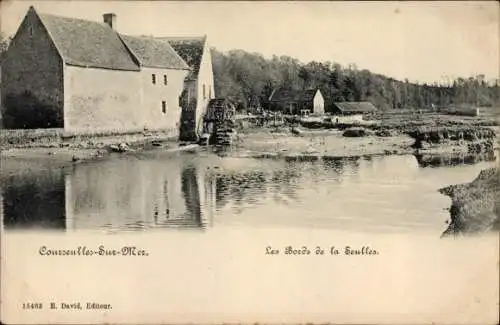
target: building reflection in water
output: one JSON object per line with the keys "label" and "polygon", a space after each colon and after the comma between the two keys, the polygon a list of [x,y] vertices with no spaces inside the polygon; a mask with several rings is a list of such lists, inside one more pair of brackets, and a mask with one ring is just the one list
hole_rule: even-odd
{"label": "building reflection in water", "polygon": [[45,170],[41,172],[11,176],[3,185],[3,221],[6,229],[44,228],[73,230],[100,229],[115,231],[163,227],[204,228],[212,225],[216,209],[222,209],[227,205],[240,208],[247,208],[269,200],[277,204],[297,204],[302,200],[297,191],[303,187],[316,186],[326,179],[342,182],[342,172],[354,162],[343,159],[332,159],[322,162],[275,162],[267,161],[257,164],[247,161],[232,166],[231,159],[224,160],[225,166],[220,169],[187,159],[141,159],[128,156],[121,159],[110,160],[72,166],[68,169]]}
{"label": "building reflection in water", "polygon": [[149,159],[127,156],[121,158],[71,166],[68,170],[57,169],[35,173],[11,176],[2,186],[4,224],[6,229],[21,228],[44,228],[73,230],[98,229],[111,231],[138,230],[163,227],[204,228],[213,225],[215,210],[234,209],[233,213],[262,204],[296,205],[307,199],[300,191],[323,186],[336,186],[349,179],[358,177],[361,158],[332,158],[315,162],[252,160],[215,159],[216,166],[212,166],[213,160],[204,161],[190,157],[179,157],[175,159]]}
{"label": "building reflection in water", "polygon": [[215,182],[206,170],[176,161],[155,161],[128,158],[73,166],[72,170],[26,176],[24,175],[13,176],[2,185],[3,201],[3,220],[6,229],[45,228],[75,230],[93,229],[126,230],[162,227],[201,228],[211,226],[215,205]]}
{"label": "building reflection in water", "polygon": [[56,170],[37,173],[28,171],[19,175],[14,175],[2,180],[0,191],[0,211],[3,218],[3,224],[6,229],[40,228],[65,229],[65,197],[64,176],[62,170]]}

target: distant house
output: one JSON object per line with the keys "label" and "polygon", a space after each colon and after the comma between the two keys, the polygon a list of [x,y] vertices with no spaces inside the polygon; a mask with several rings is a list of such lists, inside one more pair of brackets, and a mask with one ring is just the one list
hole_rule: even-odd
{"label": "distant house", "polygon": [[463,104],[461,105],[449,105],[442,107],[438,107],[438,111],[443,114],[462,116],[479,116],[481,112],[479,107],[467,104]]}
{"label": "distant house", "polygon": [[[206,55],[206,37],[201,43],[201,54],[189,60],[184,51],[175,49],[168,40],[162,38],[120,35],[116,30],[117,18],[115,14],[104,14],[103,23],[36,13],[34,8],[30,7],[10,45],[3,62],[2,113],[8,128],[63,128],[67,132],[84,133],[115,132],[120,133],[139,131],[146,129],[166,131],[173,136],[179,136],[183,110],[189,110],[192,106],[183,105],[183,94],[191,95],[191,89],[195,89],[192,98],[207,98],[194,105],[194,112],[198,115],[202,114],[203,103],[213,96],[213,77],[210,54]],[[198,87],[197,81],[202,79],[207,85]]]}
{"label": "distant house", "polygon": [[320,115],[324,114],[324,99],[320,89],[311,89],[298,91],[279,89],[275,89],[269,97],[269,104],[272,109],[281,111],[285,114],[301,115],[306,114]]}
{"label": "distant house", "polygon": [[159,39],[167,41],[190,67],[191,70],[185,81],[183,96],[183,115],[181,129],[181,139],[186,140],[196,138],[201,135],[203,127],[203,118],[208,106],[210,100],[215,98],[214,79],[212,64],[211,51],[207,41],[207,35],[200,37],[160,37]]}
{"label": "distant house", "polygon": [[373,113],[377,111],[377,108],[370,102],[335,102],[332,106],[332,114],[337,115],[361,115]]}

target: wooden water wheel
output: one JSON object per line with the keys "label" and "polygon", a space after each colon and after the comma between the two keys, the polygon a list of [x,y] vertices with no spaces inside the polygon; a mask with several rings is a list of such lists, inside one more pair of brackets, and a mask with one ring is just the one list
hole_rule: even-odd
{"label": "wooden water wheel", "polygon": [[210,100],[204,120],[204,132],[210,135],[209,143],[219,146],[231,146],[235,133],[235,107],[230,101],[224,98],[219,98]]}

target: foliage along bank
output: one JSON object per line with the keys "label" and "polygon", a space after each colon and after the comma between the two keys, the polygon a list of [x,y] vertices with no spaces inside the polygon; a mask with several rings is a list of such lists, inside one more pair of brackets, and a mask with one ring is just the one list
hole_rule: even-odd
{"label": "foliage along bank", "polygon": [[420,84],[412,83],[407,80],[401,81],[379,74],[373,73],[365,69],[358,69],[354,64],[344,68],[339,64],[331,62],[310,62],[305,64],[294,58],[287,56],[273,56],[270,60],[257,53],[249,53],[242,50],[235,50],[223,53],[212,48],[212,53],[215,82],[215,90],[218,97],[225,97],[235,102],[240,109],[254,108],[261,106],[266,109],[267,100],[274,88],[281,87],[293,90],[298,90],[310,88],[319,88],[324,95],[327,109],[336,101],[370,101],[381,110],[392,109],[429,109],[433,107],[452,105],[499,106],[500,100],[500,85],[498,80],[493,84],[487,82],[484,75],[480,75],[466,79],[458,78],[448,85],[426,84]]}

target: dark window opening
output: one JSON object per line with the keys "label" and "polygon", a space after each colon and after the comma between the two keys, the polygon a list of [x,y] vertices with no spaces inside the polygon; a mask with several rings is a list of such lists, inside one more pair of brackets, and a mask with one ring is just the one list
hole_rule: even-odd
{"label": "dark window opening", "polygon": [[152,74],[152,84],[156,84],[156,75],[154,74]]}
{"label": "dark window opening", "polygon": [[164,77],[164,85],[167,85],[168,83],[167,75],[162,76]]}
{"label": "dark window opening", "polygon": [[205,84],[203,84],[202,89],[203,95],[203,99],[206,99],[206,88]]}
{"label": "dark window opening", "polygon": [[167,113],[167,108],[166,101],[162,101],[162,113],[165,114]]}
{"label": "dark window opening", "polygon": [[212,97],[211,87],[209,84],[209,96],[208,96],[210,100]]}

